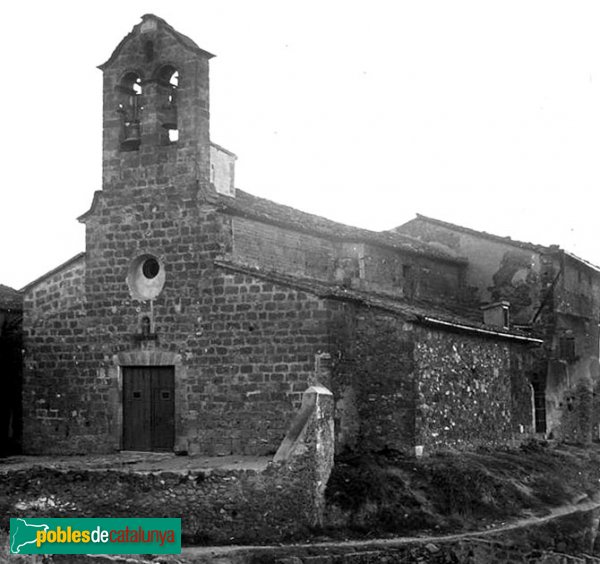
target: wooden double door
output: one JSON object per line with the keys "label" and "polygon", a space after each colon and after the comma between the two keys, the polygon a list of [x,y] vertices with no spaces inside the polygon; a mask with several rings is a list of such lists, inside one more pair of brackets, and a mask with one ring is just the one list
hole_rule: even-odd
{"label": "wooden double door", "polygon": [[148,451],[172,451],[174,446],[174,417],[175,413],[174,396],[174,368],[167,366],[144,366],[140,367],[123,367],[123,450]]}

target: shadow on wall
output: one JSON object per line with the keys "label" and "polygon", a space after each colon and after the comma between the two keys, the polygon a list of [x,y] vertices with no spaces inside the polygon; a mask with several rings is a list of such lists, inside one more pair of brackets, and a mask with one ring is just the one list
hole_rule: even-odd
{"label": "shadow on wall", "polygon": [[6,312],[0,311],[0,373],[2,377],[3,388],[0,397],[0,456],[12,455],[21,452],[22,418],[21,400],[22,386],[22,317],[20,313]]}

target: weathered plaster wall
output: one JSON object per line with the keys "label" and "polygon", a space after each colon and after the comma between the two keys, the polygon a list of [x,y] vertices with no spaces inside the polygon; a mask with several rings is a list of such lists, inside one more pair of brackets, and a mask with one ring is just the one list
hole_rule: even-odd
{"label": "weathered plaster wall", "polygon": [[599,436],[600,413],[594,406],[593,398],[600,385],[600,364],[598,360],[600,337],[598,322],[600,318],[600,275],[593,269],[560,252],[556,252],[547,256],[548,269],[554,283],[550,304],[554,315],[547,313],[540,318],[547,330],[547,345],[548,357],[546,386],[547,398],[548,429],[552,437],[574,442],[586,442]]}
{"label": "weathered plaster wall", "polygon": [[232,154],[218,146],[211,144],[210,150],[211,166],[211,181],[218,193],[230,196],[235,196],[235,163],[236,157]]}
{"label": "weathered plaster wall", "polygon": [[466,273],[466,285],[479,289],[479,301],[490,302],[505,299],[511,302],[511,320],[516,323],[529,323],[539,305],[540,277],[540,253],[532,248],[470,234],[466,232],[451,229],[438,224],[416,219],[404,226],[399,230],[428,242],[433,242],[449,247],[461,256],[468,257],[469,263]]}
{"label": "weathered plaster wall", "polygon": [[[512,324],[533,324],[534,329],[546,342],[536,354],[535,379],[545,391],[546,433],[552,438],[576,441],[599,436],[600,414],[597,409],[585,414],[579,411],[591,409],[588,401],[575,401],[581,394],[579,388],[586,385],[594,394],[600,391],[599,333],[598,324],[600,317],[600,272],[556,247],[542,248],[516,242],[509,243],[477,233],[471,234],[458,228],[446,227],[437,223],[417,218],[399,229],[427,241],[443,244],[468,257],[467,284],[479,287],[480,298],[484,300],[506,299],[511,303],[510,314]],[[560,341],[572,340],[573,353]],[[583,422],[592,419],[592,431]]]}

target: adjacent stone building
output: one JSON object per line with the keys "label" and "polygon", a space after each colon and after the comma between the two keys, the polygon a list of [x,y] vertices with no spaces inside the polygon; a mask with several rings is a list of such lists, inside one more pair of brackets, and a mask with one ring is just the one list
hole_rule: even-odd
{"label": "adjacent stone building", "polygon": [[392,448],[407,452],[498,443],[534,433],[531,381],[539,339],[491,319],[485,324],[469,277],[469,263],[460,252],[399,233],[379,233],[346,226],[250,195],[234,186],[235,155],[209,140],[209,54],[154,15],[145,15],[101,68],[104,75],[103,183],[90,208],[80,219],[86,226],[86,250],[24,288],[25,375],[24,380],[24,442],[27,452],[45,453],[104,452],[122,450],[168,451],[211,454],[267,454],[276,452],[305,390],[318,383],[334,392],[335,410],[337,447],[367,450]]}
{"label": "adjacent stone building", "polygon": [[583,442],[599,438],[598,409],[592,408],[600,382],[599,343],[600,301],[600,268],[555,246],[545,246],[522,242],[467,228],[424,216],[420,215],[393,231],[412,236],[468,258],[466,280],[468,285],[477,288],[477,298],[482,304],[495,304],[507,311],[512,326],[520,327],[534,333],[544,339],[544,346],[539,349],[531,382],[534,389],[536,414],[536,431],[552,438]]}

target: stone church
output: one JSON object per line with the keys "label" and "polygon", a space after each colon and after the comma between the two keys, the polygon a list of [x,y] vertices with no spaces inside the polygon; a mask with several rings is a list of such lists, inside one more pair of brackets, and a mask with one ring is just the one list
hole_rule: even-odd
{"label": "stone church", "polygon": [[103,180],[89,210],[78,219],[86,225],[86,250],[24,288],[23,445],[29,453],[81,453],[126,450],[207,454],[269,454],[276,451],[307,387],[319,383],[335,394],[336,448],[371,450],[391,448],[408,453],[503,443],[535,432],[532,381],[533,357],[542,340],[512,326],[505,302],[488,303],[482,313],[475,291],[467,282],[468,260],[444,246],[399,232],[375,232],[343,225],[254,196],[235,187],[235,155],[210,141],[209,62],[213,56],[154,15],[145,15],[103,65]]}

